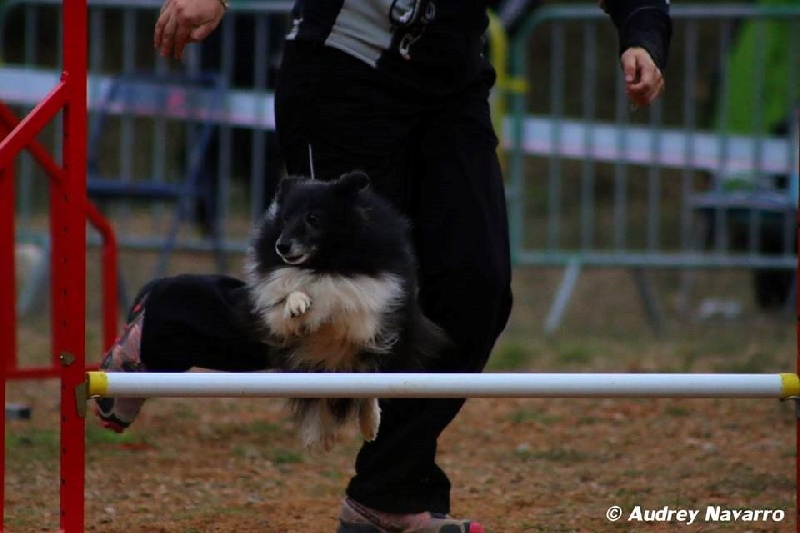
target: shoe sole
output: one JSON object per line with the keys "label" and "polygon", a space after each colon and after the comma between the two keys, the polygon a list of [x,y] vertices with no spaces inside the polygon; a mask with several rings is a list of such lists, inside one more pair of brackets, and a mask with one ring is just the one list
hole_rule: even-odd
{"label": "shoe sole", "polygon": [[[340,524],[337,530],[337,533],[385,533],[385,530],[372,525],[364,524],[345,523],[340,521]],[[453,525],[442,525],[437,531],[437,533],[465,533],[461,525],[451,524]],[[484,528],[479,523],[471,522],[466,533],[485,533]]]}
{"label": "shoe sole", "polygon": [[112,420],[106,418],[101,412],[98,406],[94,406],[94,413],[100,422],[103,428],[114,431],[115,433],[120,434],[124,432],[127,428],[127,426],[124,426],[119,423]]}

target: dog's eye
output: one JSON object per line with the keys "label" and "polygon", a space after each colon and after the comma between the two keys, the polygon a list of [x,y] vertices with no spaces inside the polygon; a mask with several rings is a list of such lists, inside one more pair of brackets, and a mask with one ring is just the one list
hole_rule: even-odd
{"label": "dog's eye", "polygon": [[320,218],[317,214],[313,213],[308,213],[305,218],[305,223],[311,227],[316,227],[318,226],[320,222]]}

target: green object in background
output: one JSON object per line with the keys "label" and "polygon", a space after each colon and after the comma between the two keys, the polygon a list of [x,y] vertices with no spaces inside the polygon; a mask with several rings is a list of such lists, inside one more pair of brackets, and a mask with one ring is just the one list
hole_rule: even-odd
{"label": "green object in background", "polygon": [[[726,125],[729,132],[747,134],[769,133],[789,119],[792,108],[800,98],[800,74],[798,66],[799,58],[790,54],[788,48],[792,38],[790,32],[797,28],[795,19],[788,23],[770,19],[762,21],[744,21],[736,33],[735,41],[727,59],[728,82],[727,97],[718,111],[714,124],[720,128]],[[800,0],[757,0],[757,4],[764,7],[794,5],[800,4]],[[795,76],[795,89],[790,91],[789,84],[792,68]],[[756,105],[761,105],[760,128],[757,115],[753,111]],[[760,98],[758,83],[759,77],[761,81]],[[759,45],[763,46],[763,53],[758,52]],[[764,63],[759,65],[757,61],[762,58]],[[800,40],[795,36],[795,42]]]}

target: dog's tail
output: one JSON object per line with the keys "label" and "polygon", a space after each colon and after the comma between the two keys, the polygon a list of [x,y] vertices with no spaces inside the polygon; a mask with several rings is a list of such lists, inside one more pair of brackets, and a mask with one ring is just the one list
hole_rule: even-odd
{"label": "dog's tail", "polygon": [[424,368],[429,368],[433,361],[446,356],[455,349],[455,344],[441,327],[425,316],[421,309],[417,308],[413,314],[408,341],[409,351],[417,364]]}

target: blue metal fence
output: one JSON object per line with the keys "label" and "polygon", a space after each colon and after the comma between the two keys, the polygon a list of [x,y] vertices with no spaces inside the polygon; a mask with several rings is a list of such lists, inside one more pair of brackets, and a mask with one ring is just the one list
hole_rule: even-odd
{"label": "blue metal fence", "polygon": [[[514,259],[520,265],[564,267],[564,278],[547,320],[547,330],[556,329],[583,267],[630,267],[654,324],[660,324],[659,305],[646,273],[651,268],[741,268],[771,271],[793,269],[796,263],[794,235],[798,174],[798,88],[800,77],[800,6],[761,8],[751,5],[672,5],[675,34],[664,96],[651,108],[632,111],[625,99],[616,51],[616,34],[606,15],[594,5],[547,6],[532,12],[509,39],[507,63],[512,77],[501,79],[495,94],[496,109],[508,109],[508,115],[495,117],[503,132]],[[282,170],[274,145],[273,80],[288,19],[289,1],[238,1],[210,40],[187,48],[187,56],[181,66],[159,57],[152,48],[152,30],[161,0],[103,0],[90,2],[89,107],[93,110],[116,74],[138,70],[164,72],[220,72],[228,88],[215,115],[219,125],[205,162],[216,203],[199,216],[221,223],[226,251],[243,252],[250,220],[261,213]],[[0,22],[15,26],[0,30],[0,98],[25,110],[53,86],[58,76],[57,37],[41,33],[47,19],[59,16],[60,0],[13,0],[5,6]],[[142,170],[159,180],[173,180],[184,165],[189,134],[168,124],[170,117],[122,108],[104,143],[104,157],[119,167],[120,174],[134,180]],[[165,206],[141,209],[125,204],[111,212],[123,247],[159,250],[164,244]],[[753,80],[748,99],[753,127],[748,131],[735,130],[728,108],[733,96],[741,101],[741,87],[732,81],[733,63],[745,26],[749,26]],[[24,156],[19,171],[19,228],[30,233],[35,231],[37,206],[46,182]],[[190,250],[211,250],[211,242],[200,223],[181,232],[177,247]],[[785,31],[785,63],[777,80],[781,98],[775,96],[774,52],[768,47],[776,25]],[[770,123],[766,103],[785,102],[785,129]]]}
{"label": "blue metal fence", "polygon": [[[605,15],[593,5],[549,6],[531,14],[511,41],[510,54],[512,76],[529,81],[529,91],[510,95],[510,117],[506,122],[509,145],[509,191],[513,248],[517,264],[564,266],[565,276],[548,318],[548,330],[557,327],[583,266],[631,267],[653,323],[660,322],[659,307],[645,274],[648,268],[737,268],[783,270],[796,268],[794,229],[797,201],[798,161],[797,109],[800,73],[800,6],[761,8],[751,5],[673,5],[674,36],[664,97],[649,109],[632,110],[626,100],[616,60],[614,32]],[[731,82],[731,55],[745,25],[752,25],[758,38],[749,42],[755,80],[744,111],[754,116],[752,131],[734,131],[727,102],[742,87]],[[775,58],[766,38],[777,26],[787,37],[780,52],[786,54],[779,76],[770,68]],[[785,104],[782,130],[764,120],[767,103],[779,97]],[[770,74],[779,94],[767,92],[764,79]],[[788,298],[792,285],[784,286]]]}

